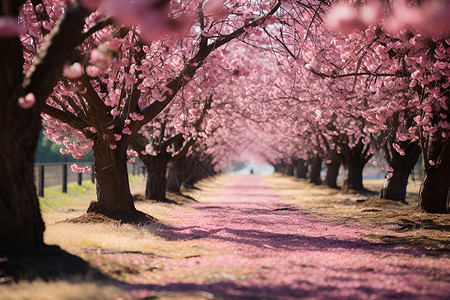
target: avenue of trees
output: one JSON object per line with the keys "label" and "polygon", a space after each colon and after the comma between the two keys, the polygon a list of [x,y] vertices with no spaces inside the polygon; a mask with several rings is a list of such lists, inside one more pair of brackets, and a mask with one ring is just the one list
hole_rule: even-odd
{"label": "avenue of trees", "polygon": [[[127,160],[142,159],[148,170],[146,197],[166,202],[166,190],[179,192],[182,184],[193,185],[195,181],[223,169],[233,160],[254,158],[273,164],[277,170],[336,188],[339,168],[344,167],[343,190],[364,190],[362,176],[364,168],[377,151],[382,151],[388,164],[385,183],[379,197],[405,202],[406,185],[412,169],[421,154],[424,171],[419,198],[419,208],[432,213],[447,213],[450,196],[450,157],[448,108],[450,104],[450,9],[447,1],[440,6],[433,1],[397,1],[391,6],[375,2],[336,3],[320,0],[291,1],[185,0],[82,0],[78,1],[42,0],[13,1],[5,0],[0,8],[0,125],[0,248],[43,247],[44,223],[41,216],[33,176],[36,149],[41,128],[50,140],[63,147],[61,152],[81,160],[88,152],[94,156],[94,171],[73,166],[78,172],[91,171],[95,173],[97,198],[88,208],[88,213],[98,213],[117,218],[142,218],[142,213],[136,210],[129,187]],[[326,166],[326,178],[320,177],[322,166]]]}

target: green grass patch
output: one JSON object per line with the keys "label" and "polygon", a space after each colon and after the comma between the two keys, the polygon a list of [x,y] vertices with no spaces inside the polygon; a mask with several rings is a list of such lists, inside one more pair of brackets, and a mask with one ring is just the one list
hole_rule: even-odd
{"label": "green grass patch", "polygon": [[44,189],[44,197],[39,197],[41,211],[46,212],[50,211],[59,210],[64,207],[71,206],[78,206],[85,205],[96,198],[95,189],[95,184],[88,182],[84,182],[81,186],[75,183],[73,184],[68,184],[67,189],[67,193],[63,193],[61,186],[50,187]]}
{"label": "green grass patch", "polygon": [[[67,193],[62,193],[62,186],[57,186],[49,187],[44,189],[44,197],[39,197],[40,207],[42,212],[45,212],[59,210],[72,206],[86,206],[92,201],[96,199],[96,188],[95,183],[88,181],[83,181],[82,185],[78,185],[77,183],[68,184],[67,189]],[[129,179],[130,183],[139,183],[144,181],[144,175],[140,175],[138,176],[130,176]]]}

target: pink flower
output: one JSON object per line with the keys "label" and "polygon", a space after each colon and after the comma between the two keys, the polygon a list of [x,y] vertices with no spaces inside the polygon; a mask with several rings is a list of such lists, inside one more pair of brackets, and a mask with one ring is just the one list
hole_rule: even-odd
{"label": "pink flower", "polygon": [[132,131],[127,127],[125,127],[122,131],[123,134],[131,135]]}
{"label": "pink flower", "polygon": [[333,5],[325,17],[325,21],[328,27],[335,32],[339,32],[348,33],[358,28],[364,28],[365,26],[362,21],[359,14],[358,10],[353,6],[349,4],[345,3],[338,3]]}
{"label": "pink flower", "polygon": [[86,9],[92,11],[93,11],[97,10],[103,0],[80,0],[81,5]]}
{"label": "pink flower", "polygon": [[36,12],[40,14],[44,12],[44,6],[41,4],[39,4],[35,6],[35,8]]}
{"label": "pink flower", "polygon": [[65,155],[70,153],[70,151],[66,149],[62,148],[60,148],[59,151],[60,153]]}
{"label": "pink flower", "polygon": [[101,71],[97,66],[90,65],[86,67],[86,72],[88,76],[93,77],[98,77],[100,75]]}
{"label": "pink flower", "polygon": [[229,13],[225,8],[222,1],[218,0],[208,0],[208,1],[204,3],[203,8],[204,15],[209,18],[215,21],[224,20],[229,14]]}
{"label": "pink flower", "polygon": [[68,78],[74,80],[72,79],[76,79],[82,76],[83,72],[83,69],[80,63],[77,62],[71,65],[65,65],[63,69],[63,74]]}
{"label": "pink flower", "polygon": [[432,160],[430,160],[428,161],[431,166],[434,166],[435,164],[436,163]]}
{"label": "pink flower", "polygon": [[89,167],[85,166],[86,167],[82,167],[78,166],[75,162],[75,164],[71,165],[71,169],[73,172],[80,173],[91,172],[91,169]]}
{"label": "pink flower", "polygon": [[404,156],[405,154],[404,150],[402,150],[400,146],[398,144],[394,143],[392,145],[395,150],[401,155]]}
{"label": "pink flower", "polygon": [[367,26],[372,25],[377,23],[383,18],[384,14],[382,5],[378,2],[377,1],[373,1],[362,7],[361,12],[361,19]]}
{"label": "pink flower", "polygon": [[110,144],[110,149],[114,150],[115,149],[117,148],[117,145],[113,144]]}
{"label": "pink flower", "polygon": [[22,31],[17,19],[18,18],[12,17],[0,17],[0,37],[3,38],[10,38],[16,36],[18,36],[21,32]]}
{"label": "pink flower", "polygon": [[388,179],[392,177],[393,175],[393,173],[391,172],[387,174],[386,178],[388,178]]}
{"label": "pink flower", "polygon": [[24,109],[28,109],[32,107],[35,103],[36,99],[33,93],[28,93],[25,97],[21,97],[18,99],[18,103],[20,107]]}

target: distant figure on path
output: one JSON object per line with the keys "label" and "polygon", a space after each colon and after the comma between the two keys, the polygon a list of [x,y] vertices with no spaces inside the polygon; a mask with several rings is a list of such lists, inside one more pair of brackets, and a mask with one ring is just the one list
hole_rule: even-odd
{"label": "distant figure on path", "polygon": [[254,174],[253,168],[251,168],[250,173],[250,174]]}

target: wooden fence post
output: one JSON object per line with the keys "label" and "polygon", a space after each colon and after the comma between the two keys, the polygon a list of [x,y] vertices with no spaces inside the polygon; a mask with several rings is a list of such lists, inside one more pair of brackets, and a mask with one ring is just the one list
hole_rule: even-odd
{"label": "wooden fence post", "polygon": [[61,166],[63,167],[62,172],[63,170],[62,175],[62,191],[63,193],[67,193],[67,164],[65,163]]}
{"label": "wooden fence post", "polygon": [[38,194],[40,197],[44,197],[44,173],[45,175],[44,165],[40,165],[39,168],[39,173],[38,190]]}
{"label": "wooden fence post", "polygon": [[82,185],[82,173],[80,173],[82,172],[78,173],[78,185]]}

